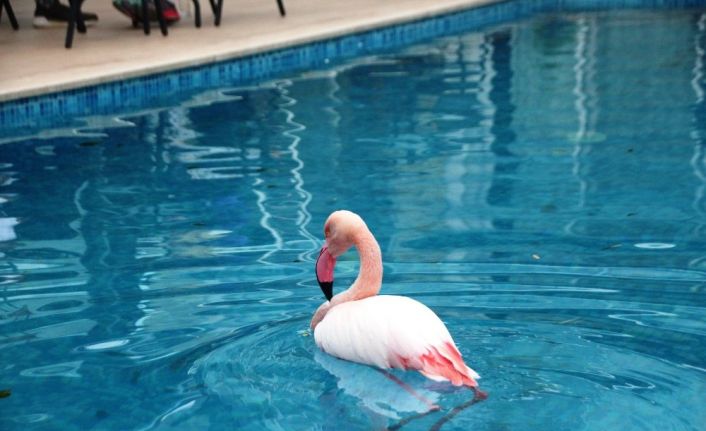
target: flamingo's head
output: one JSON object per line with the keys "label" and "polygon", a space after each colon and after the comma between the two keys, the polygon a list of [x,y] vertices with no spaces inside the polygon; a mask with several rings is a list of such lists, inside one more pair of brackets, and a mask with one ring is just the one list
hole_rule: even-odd
{"label": "flamingo's head", "polygon": [[333,296],[333,288],[334,270],[337,258],[348,250],[354,244],[356,234],[362,230],[367,230],[367,227],[363,220],[356,214],[345,210],[341,210],[332,213],[328,218],[325,224],[324,229],[325,243],[320,252],[316,264],[316,274],[319,285],[326,298],[330,301]]}

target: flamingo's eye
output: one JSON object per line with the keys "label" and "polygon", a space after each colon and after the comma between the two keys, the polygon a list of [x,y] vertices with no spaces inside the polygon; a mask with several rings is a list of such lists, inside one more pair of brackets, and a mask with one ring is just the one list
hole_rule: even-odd
{"label": "flamingo's eye", "polygon": [[328,225],[326,226],[325,227],[324,232],[325,238],[328,238],[330,235],[330,229]]}

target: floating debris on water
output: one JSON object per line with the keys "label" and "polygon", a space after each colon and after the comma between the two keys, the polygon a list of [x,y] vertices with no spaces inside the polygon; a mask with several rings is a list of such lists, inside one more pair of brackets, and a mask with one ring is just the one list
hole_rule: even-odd
{"label": "floating debris on water", "polygon": [[541,210],[542,213],[554,213],[558,210],[557,209],[556,205],[552,204],[545,204],[547,205],[543,205],[540,210]]}
{"label": "floating debris on water", "polygon": [[541,259],[540,255],[536,254],[532,254],[532,258],[535,260],[539,260]]}
{"label": "floating debris on water", "polygon": [[11,396],[11,390],[9,389],[4,389],[0,390],[0,398],[6,398],[10,396]]}

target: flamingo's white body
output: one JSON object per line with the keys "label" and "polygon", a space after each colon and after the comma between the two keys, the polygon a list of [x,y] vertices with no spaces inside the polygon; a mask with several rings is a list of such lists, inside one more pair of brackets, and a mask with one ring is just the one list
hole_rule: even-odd
{"label": "flamingo's white body", "polygon": [[[486,395],[477,388],[478,374],[465,364],[449,332],[437,315],[422,303],[403,296],[377,295],[382,282],[382,261],[379,247],[372,234],[359,216],[347,211],[337,211],[330,216],[325,225],[326,244],[321,251],[316,267],[318,281],[329,301],[321,305],[315,314],[311,323],[316,343],[323,351],[339,358],[382,368],[413,369],[436,381],[447,380],[456,386],[465,385],[474,390],[477,397]],[[361,261],[360,275],[349,289],[332,297],[333,271],[337,258],[352,246],[357,248]]]}

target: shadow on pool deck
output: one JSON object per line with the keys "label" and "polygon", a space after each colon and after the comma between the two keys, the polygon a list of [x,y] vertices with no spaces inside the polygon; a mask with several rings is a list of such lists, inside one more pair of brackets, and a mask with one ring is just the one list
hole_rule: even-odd
{"label": "shadow on pool deck", "polygon": [[157,25],[153,23],[151,35],[145,36],[141,29],[132,28],[130,20],[113,8],[110,0],[85,1],[83,10],[98,13],[99,22],[84,34],[76,34],[73,49],[64,49],[65,26],[40,30],[32,27],[34,0],[16,0],[12,3],[20,25],[19,31],[13,31],[5,13],[0,22],[0,102],[60,90],[68,89],[241,56],[252,53],[415,19],[493,2],[489,0],[399,0],[384,2],[377,0],[359,0],[351,3],[338,0],[284,0],[288,16],[280,17],[275,0],[225,0],[221,27],[215,27],[208,2],[201,0],[203,26],[195,29],[193,15],[171,26],[167,38],[161,35]]}

